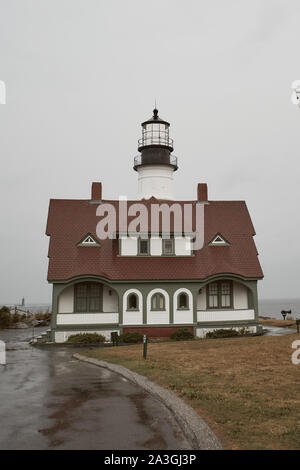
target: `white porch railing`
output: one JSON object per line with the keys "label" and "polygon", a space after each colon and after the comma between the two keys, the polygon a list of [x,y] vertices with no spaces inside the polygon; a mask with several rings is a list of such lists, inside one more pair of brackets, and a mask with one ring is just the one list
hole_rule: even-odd
{"label": "white porch railing", "polygon": [[197,322],[215,322],[226,321],[253,320],[255,317],[255,313],[253,309],[245,309],[241,310],[213,310],[197,311]]}
{"label": "white porch railing", "polygon": [[95,324],[114,324],[119,322],[119,313],[70,313],[66,314],[57,314],[57,325],[74,325]]}

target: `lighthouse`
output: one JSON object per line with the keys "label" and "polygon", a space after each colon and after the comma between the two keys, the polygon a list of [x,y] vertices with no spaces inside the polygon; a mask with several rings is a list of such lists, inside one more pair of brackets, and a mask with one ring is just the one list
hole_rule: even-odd
{"label": "lighthouse", "polygon": [[178,169],[177,162],[177,157],[170,154],[173,152],[173,141],[169,136],[169,131],[170,123],[160,118],[156,107],[153,111],[153,116],[148,120],[142,123],[142,137],[138,142],[138,150],[141,154],[134,158],[134,169],[138,174],[138,194],[140,199],[148,199],[152,197],[164,200],[174,200],[174,172]]}

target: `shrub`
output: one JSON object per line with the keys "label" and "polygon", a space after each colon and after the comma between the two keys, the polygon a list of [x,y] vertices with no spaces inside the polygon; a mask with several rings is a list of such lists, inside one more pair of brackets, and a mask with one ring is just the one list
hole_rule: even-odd
{"label": "shrub", "polygon": [[87,344],[96,343],[104,343],[106,338],[102,335],[95,333],[80,333],[73,335],[69,336],[68,341],[68,342],[73,343],[83,343]]}
{"label": "shrub", "polygon": [[11,316],[9,308],[5,306],[3,306],[0,310],[0,328],[5,328],[9,326],[11,322]]}
{"label": "shrub", "polygon": [[210,332],[206,333],[206,338],[219,338],[230,337],[239,336],[239,332],[238,331],[231,328],[232,329],[216,329]]}
{"label": "shrub", "polygon": [[180,328],[169,337],[172,339],[178,341],[182,340],[186,340],[193,339],[194,337],[193,333],[189,330],[185,328]]}
{"label": "shrub", "polygon": [[47,312],[43,313],[44,312],[39,312],[35,314],[34,313],[34,318],[37,320],[41,321],[45,321],[50,320],[51,316],[51,313]]}
{"label": "shrub", "polygon": [[124,334],[119,337],[121,342],[128,343],[141,343],[143,340],[143,335],[137,332],[129,332]]}
{"label": "shrub", "polygon": [[21,321],[21,315],[19,315],[16,311],[12,316],[11,318],[13,323],[17,323]]}

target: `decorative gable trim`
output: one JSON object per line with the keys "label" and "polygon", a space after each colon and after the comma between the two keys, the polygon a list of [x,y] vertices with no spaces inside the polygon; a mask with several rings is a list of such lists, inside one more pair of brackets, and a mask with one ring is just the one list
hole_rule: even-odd
{"label": "decorative gable trim", "polygon": [[228,246],[231,244],[219,233],[217,233],[214,237],[209,243],[208,245],[211,246]]}
{"label": "decorative gable trim", "polygon": [[97,246],[97,247],[101,246],[99,242],[89,233],[76,245],[79,246],[89,246],[89,247],[93,246]]}

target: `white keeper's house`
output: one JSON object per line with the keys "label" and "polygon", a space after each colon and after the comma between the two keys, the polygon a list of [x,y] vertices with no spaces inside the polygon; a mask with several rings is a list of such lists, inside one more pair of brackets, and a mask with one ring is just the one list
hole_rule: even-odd
{"label": "white keeper's house", "polygon": [[[145,333],[150,337],[167,337],[179,328],[189,328],[197,337],[205,337],[207,332],[219,328],[247,329],[252,332],[258,332],[258,308],[257,281],[263,277],[254,240],[255,231],[245,201],[212,201],[207,198],[207,184],[198,183],[197,196],[194,201],[178,201],[174,199],[173,178],[178,166],[177,158],[172,155],[173,142],[169,135],[169,123],[161,119],[156,108],[151,119],[142,123],[142,135],[138,148],[140,153],[134,160],[134,168],[138,177],[138,200],[127,201],[128,213],[127,225],[134,218],[130,211],[132,204],[142,203],[149,208],[154,204],[170,208],[175,204],[180,207],[190,205],[193,230],[189,233],[173,228],[166,239],[162,227],[155,233],[129,234],[119,227],[119,200],[104,200],[101,183],[92,183],[90,198],[84,200],[50,199],[46,233],[50,238],[48,280],[53,286],[53,295],[51,335],[52,341],[63,342],[76,332],[95,332],[105,335],[109,340],[111,332],[125,333],[131,331]],[[97,234],[97,225],[100,219],[97,212],[105,203],[115,207],[117,218],[114,238],[101,239]],[[204,211],[204,243],[202,249],[194,249],[193,245],[195,212],[201,205]]]}

